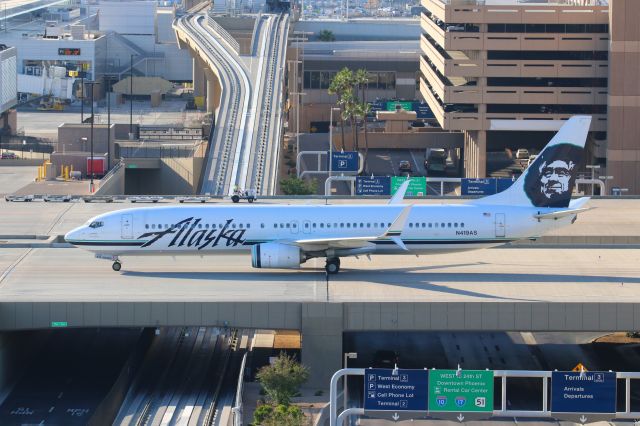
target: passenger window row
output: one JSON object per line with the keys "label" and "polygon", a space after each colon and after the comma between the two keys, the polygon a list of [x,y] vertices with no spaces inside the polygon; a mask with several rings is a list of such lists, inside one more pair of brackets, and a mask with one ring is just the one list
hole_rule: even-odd
{"label": "passenger window row", "polygon": [[[224,224],[204,224],[200,223],[193,229],[222,229],[224,226]],[[145,229],[168,229],[176,225],[162,224],[145,224]],[[251,225],[248,222],[246,225],[240,224],[231,223],[227,228],[236,229],[249,229]],[[183,224],[182,228],[187,228],[191,226],[191,224],[187,223]]]}
{"label": "passenger window row", "polygon": [[[313,223],[305,222],[303,226],[307,229],[311,227],[314,229],[346,228],[350,229],[363,228],[372,228],[385,229],[390,227],[391,223],[378,222],[370,223],[357,222],[353,223],[345,222],[335,223],[327,222]],[[411,222],[407,225],[411,228],[464,228],[464,223],[452,222],[445,223],[431,222],[427,223],[423,222]],[[297,223],[292,222],[286,223],[273,223],[273,229],[288,229],[297,227]],[[194,229],[220,229],[224,227],[224,224],[205,224],[199,223]],[[168,229],[176,225],[162,224],[145,224],[145,229],[159,229],[157,230]],[[227,228],[234,229],[250,229],[250,223],[244,224],[239,224],[231,223]],[[188,223],[181,226],[186,229],[192,225]],[[265,228],[265,223],[260,223],[261,228]],[[102,222],[97,226],[91,226],[96,227],[102,226]]]}

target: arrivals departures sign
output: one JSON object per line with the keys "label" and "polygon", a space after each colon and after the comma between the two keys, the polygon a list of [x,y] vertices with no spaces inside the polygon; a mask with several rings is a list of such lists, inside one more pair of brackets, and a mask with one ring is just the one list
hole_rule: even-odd
{"label": "arrivals departures sign", "polygon": [[492,417],[493,412],[494,400],[494,372],[487,370],[429,370],[429,413],[431,417],[459,421],[474,420]]}
{"label": "arrivals departures sign", "polygon": [[558,419],[572,421],[580,424],[609,420],[615,417],[616,409],[616,373],[612,372],[552,372],[551,407],[552,416]]}
{"label": "arrivals departures sign", "polygon": [[397,421],[401,420],[425,418],[427,413],[428,370],[404,369],[398,369],[395,374],[393,369],[367,369],[365,372],[364,409],[367,416]]}

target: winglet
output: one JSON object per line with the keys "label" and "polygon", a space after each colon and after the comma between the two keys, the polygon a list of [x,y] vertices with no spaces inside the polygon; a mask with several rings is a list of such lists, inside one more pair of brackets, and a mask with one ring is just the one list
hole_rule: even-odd
{"label": "winglet", "polygon": [[400,235],[409,216],[412,206],[413,205],[406,205],[402,211],[393,222],[387,230],[380,238],[389,237],[400,236]]}
{"label": "winglet", "polygon": [[388,203],[390,205],[398,204],[402,204],[404,197],[409,185],[411,179],[407,179],[397,190]]}

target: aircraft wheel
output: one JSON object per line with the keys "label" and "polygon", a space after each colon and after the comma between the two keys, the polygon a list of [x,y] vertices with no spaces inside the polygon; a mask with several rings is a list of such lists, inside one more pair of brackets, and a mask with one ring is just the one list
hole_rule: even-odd
{"label": "aircraft wheel", "polygon": [[119,261],[115,261],[112,265],[112,269],[117,272],[121,270],[121,263]]}
{"label": "aircraft wheel", "polygon": [[325,267],[327,274],[336,274],[339,272],[340,268],[340,259],[338,258],[330,258],[332,259],[327,259]]}

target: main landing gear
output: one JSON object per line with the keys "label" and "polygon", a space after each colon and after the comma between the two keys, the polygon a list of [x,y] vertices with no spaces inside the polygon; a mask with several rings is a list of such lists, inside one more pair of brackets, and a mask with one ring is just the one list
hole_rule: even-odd
{"label": "main landing gear", "polygon": [[340,259],[336,257],[337,258],[327,258],[325,268],[327,274],[336,274],[339,272],[340,268]]}
{"label": "main landing gear", "polygon": [[121,270],[121,263],[117,258],[112,265],[112,269],[117,272]]}

